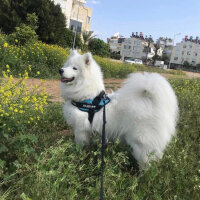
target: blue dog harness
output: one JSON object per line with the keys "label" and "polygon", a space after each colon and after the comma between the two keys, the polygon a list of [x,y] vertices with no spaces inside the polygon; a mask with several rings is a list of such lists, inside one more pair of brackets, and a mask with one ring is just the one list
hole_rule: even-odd
{"label": "blue dog harness", "polygon": [[94,117],[94,114],[97,112],[107,104],[110,102],[110,98],[105,94],[105,91],[102,91],[100,94],[93,99],[90,99],[84,100],[80,102],[73,101],[73,100],[71,101],[72,105],[76,106],[78,109],[84,112],[88,112],[88,119],[91,125]]}

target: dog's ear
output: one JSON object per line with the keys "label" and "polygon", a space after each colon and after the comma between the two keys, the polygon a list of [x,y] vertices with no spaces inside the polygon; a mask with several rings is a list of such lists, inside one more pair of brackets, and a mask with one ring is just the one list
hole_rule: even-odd
{"label": "dog's ear", "polygon": [[71,57],[75,55],[79,55],[80,54],[76,51],[78,50],[74,50],[70,49],[70,53],[69,57]]}
{"label": "dog's ear", "polygon": [[86,66],[89,66],[91,64],[92,58],[92,54],[91,53],[87,53],[83,55],[84,62]]}

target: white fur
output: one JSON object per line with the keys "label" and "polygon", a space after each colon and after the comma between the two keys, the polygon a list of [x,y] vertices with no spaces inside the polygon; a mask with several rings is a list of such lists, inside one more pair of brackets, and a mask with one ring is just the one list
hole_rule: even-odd
{"label": "white fur", "polygon": [[[149,154],[153,153],[155,158],[161,158],[164,150],[171,138],[175,133],[175,129],[178,116],[178,106],[177,99],[172,88],[166,79],[160,75],[155,73],[134,73],[136,74],[131,74],[122,87],[115,93],[108,95],[111,99],[110,103],[106,105],[106,117],[107,121],[106,126],[106,133],[107,139],[114,139],[118,138],[131,146],[133,155],[141,166],[148,162]],[[63,111],[67,123],[73,127],[76,143],[82,145],[89,144],[90,136],[95,132],[101,134],[102,128],[102,109],[95,114],[92,125],[91,126],[88,120],[88,113],[80,111],[80,110],[71,104],[71,100],[80,101],[97,96],[104,88],[102,72],[90,53],[79,55],[76,51],[72,51],[67,62],[65,64],[63,68],[64,72],[63,76],[67,78],[76,78],[71,83],[61,83],[61,92],[62,96],[66,101]],[[77,70],[73,70],[73,66],[77,68]]]}

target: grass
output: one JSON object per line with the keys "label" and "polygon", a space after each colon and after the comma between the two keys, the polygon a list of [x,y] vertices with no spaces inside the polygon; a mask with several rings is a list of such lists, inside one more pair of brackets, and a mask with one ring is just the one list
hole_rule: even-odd
{"label": "grass", "polygon": [[[200,140],[199,136],[200,120],[200,94],[200,79],[188,79],[172,79],[170,81],[178,97],[180,109],[180,118],[177,129],[177,134],[166,150],[163,159],[158,162],[153,162],[149,170],[144,172],[142,176],[138,176],[137,166],[130,154],[130,149],[117,143],[109,143],[106,150],[105,186],[105,199],[111,199],[115,200],[122,199],[133,200],[172,199],[191,199],[196,200],[200,199],[199,186],[199,168],[200,164],[199,157],[200,148],[199,146]],[[100,145],[99,138],[96,137],[91,146],[82,150],[73,144],[73,136],[61,132],[67,129],[70,133],[72,131],[66,127],[61,110],[61,105],[55,104],[49,104],[38,126],[30,130],[31,133],[38,135],[38,142],[35,148],[37,155],[35,159],[23,160],[23,156],[19,163],[15,174],[7,178],[8,184],[1,183],[2,188],[1,195],[7,197],[3,199],[46,199],[50,200],[57,199],[99,199],[100,181]]]}

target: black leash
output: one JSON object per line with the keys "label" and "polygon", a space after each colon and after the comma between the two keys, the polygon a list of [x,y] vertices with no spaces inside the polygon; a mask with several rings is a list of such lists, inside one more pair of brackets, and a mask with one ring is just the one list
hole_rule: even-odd
{"label": "black leash", "polygon": [[106,116],[105,105],[106,95],[104,92],[103,100],[104,98],[103,102],[104,100],[103,113],[103,120],[102,135],[102,139],[101,143],[102,141],[101,158],[101,183],[100,196],[100,200],[103,200],[103,180],[104,164],[104,159],[105,151],[106,141],[105,132]]}

